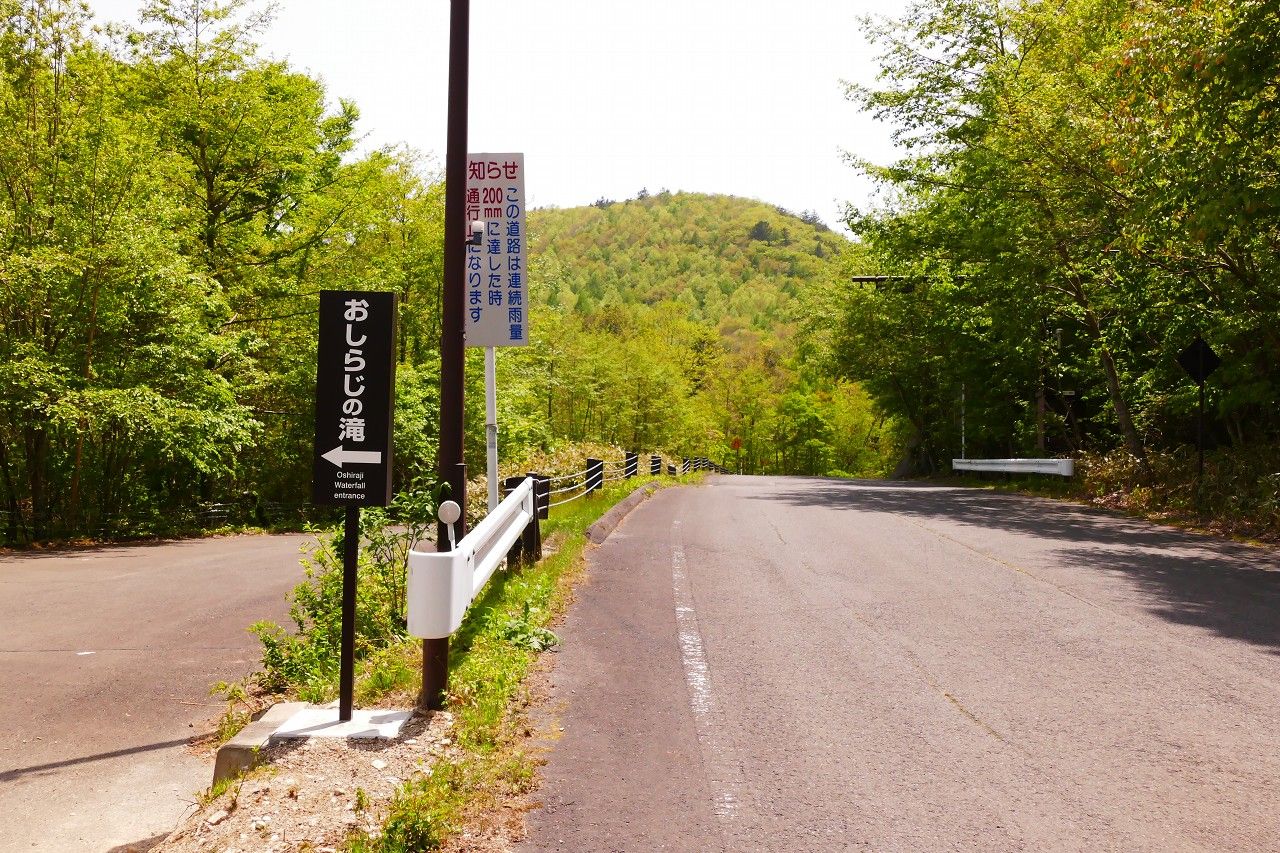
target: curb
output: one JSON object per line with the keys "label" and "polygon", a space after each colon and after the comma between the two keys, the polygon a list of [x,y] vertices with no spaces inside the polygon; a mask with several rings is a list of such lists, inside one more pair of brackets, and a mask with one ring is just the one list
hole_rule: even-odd
{"label": "curb", "polygon": [[233,778],[259,764],[261,750],[268,745],[276,730],[297,712],[308,705],[304,702],[283,702],[272,706],[262,717],[248,725],[230,740],[217,749],[213,777],[213,784]]}
{"label": "curb", "polygon": [[611,508],[599,519],[587,528],[586,534],[588,541],[598,545],[604,541],[629,513],[633,509],[655,492],[662,487],[660,483],[652,482],[638,488],[617,504]]}

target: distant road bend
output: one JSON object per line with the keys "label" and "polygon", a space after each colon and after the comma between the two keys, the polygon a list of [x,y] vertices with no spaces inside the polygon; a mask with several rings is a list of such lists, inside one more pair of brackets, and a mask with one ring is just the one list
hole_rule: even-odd
{"label": "distant road bend", "polygon": [[1169,850],[1273,851],[1280,849],[1280,576],[1275,552],[1210,539],[1043,500],[971,490],[904,483],[714,476],[702,487],[663,490],[637,509],[591,559],[591,573],[564,628],[551,707],[564,731],[552,747],[524,851]]}

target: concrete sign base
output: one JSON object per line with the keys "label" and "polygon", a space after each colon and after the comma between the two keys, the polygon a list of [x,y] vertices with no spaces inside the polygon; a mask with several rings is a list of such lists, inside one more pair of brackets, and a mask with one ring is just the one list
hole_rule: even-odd
{"label": "concrete sign base", "polygon": [[335,737],[357,739],[392,739],[398,737],[402,726],[412,716],[412,712],[380,709],[354,711],[352,720],[344,723],[338,721],[339,709],[336,702],[324,707],[311,706],[301,702],[276,704],[259,720],[248,725],[238,734],[218,749],[215,763],[213,783],[232,778],[260,764],[263,748],[283,740],[317,737]]}
{"label": "concrete sign base", "polygon": [[286,739],[309,738],[394,739],[398,737],[403,724],[411,718],[413,712],[381,709],[354,710],[350,721],[339,721],[339,708],[335,705],[323,707],[305,706],[277,728],[270,738],[274,742]]}

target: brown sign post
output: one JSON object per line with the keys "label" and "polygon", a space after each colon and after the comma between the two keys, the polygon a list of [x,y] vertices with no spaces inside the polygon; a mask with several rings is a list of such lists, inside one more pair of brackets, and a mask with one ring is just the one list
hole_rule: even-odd
{"label": "brown sign post", "polygon": [[[446,185],[440,354],[440,413],[438,467],[440,481],[449,484],[449,498],[466,507],[466,470],[463,453],[465,345],[464,337],[467,239],[471,228],[465,218],[466,192],[470,0],[451,0],[446,155]],[[448,676],[449,640],[445,638],[423,640],[423,676],[418,705],[424,709],[443,709]],[[449,541],[448,526],[442,521],[437,524],[437,547]],[[456,539],[460,539],[467,533],[465,512],[456,525]]]}
{"label": "brown sign post", "polygon": [[396,295],[388,292],[321,291],[320,300],[313,481],[313,499],[316,504],[345,506],[341,658],[340,667],[340,721],[350,721],[353,709],[355,616],[360,506],[387,506],[392,496],[391,461],[394,390]]}

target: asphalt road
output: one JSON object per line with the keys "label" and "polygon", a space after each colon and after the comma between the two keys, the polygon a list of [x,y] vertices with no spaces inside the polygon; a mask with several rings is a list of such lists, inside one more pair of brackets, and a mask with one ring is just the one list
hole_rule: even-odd
{"label": "asphalt road", "polygon": [[99,852],[137,844],[143,849],[157,837],[167,834],[211,779],[212,759],[187,747],[190,737],[206,732],[222,708],[209,693],[211,682],[238,678],[257,667],[260,646],[245,628],[256,620],[287,621],[286,592],[302,579],[298,550],[308,537],[293,535],[235,537],[0,556],[0,851]]}
{"label": "asphalt road", "polygon": [[637,509],[591,557],[591,572],[567,621],[553,674],[551,716],[564,731],[553,741],[524,851],[1042,851],[1280,851],[1280,565],[1275,552],[1213,540],[1048,501],[955,488],[814,479],[715,477],[702,487],[664,490]]}

